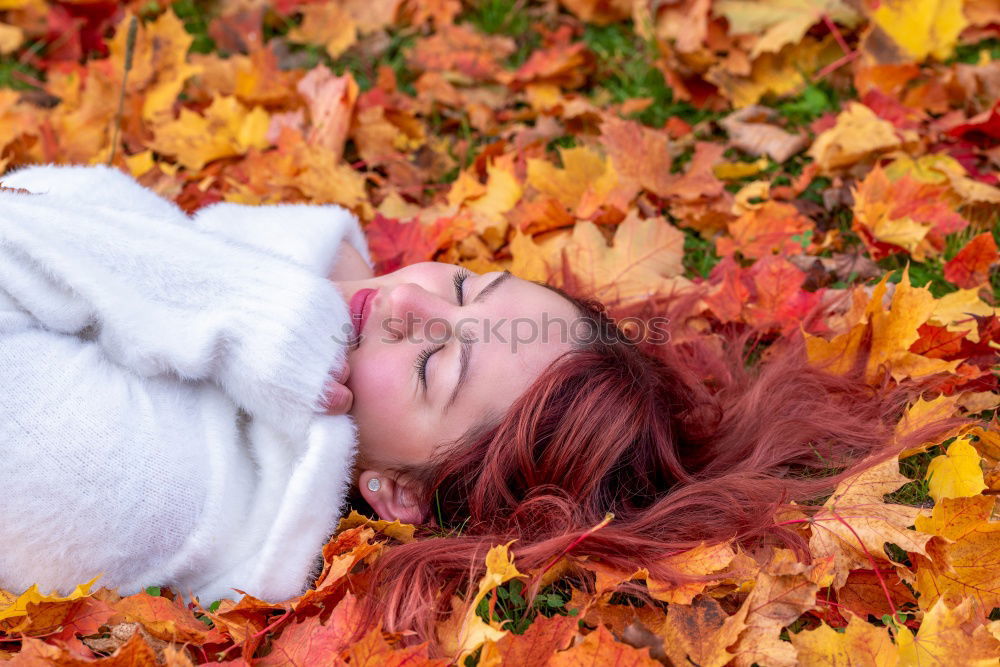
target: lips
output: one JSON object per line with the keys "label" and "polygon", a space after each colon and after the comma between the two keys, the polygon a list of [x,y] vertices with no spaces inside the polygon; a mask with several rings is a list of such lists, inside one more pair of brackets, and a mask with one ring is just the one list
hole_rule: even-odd
{"label": "lips", "polygon": [[365,288],[357,291],[350,299],[349,306],[352,322],[354,325],[356,335],[360,338],[365,323],[370,313],[375,295],[378,290],[376,289]]}

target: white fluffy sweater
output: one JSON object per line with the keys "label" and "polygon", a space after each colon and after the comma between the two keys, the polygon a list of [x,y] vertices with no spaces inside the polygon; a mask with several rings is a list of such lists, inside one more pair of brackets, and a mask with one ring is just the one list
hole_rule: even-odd
{"label": "white fluffy sweater", "polygon": [[350,417],[323,415],[320,403],[327,376],[341,369],[345,360],[344,332],[350,330],[349,308],[328,276],[344,240],[369,257],[357,220],[340,207],[299,205],[248,207],[231,204],[211,205],[191,217],[120,172],[103,167],[32,167],[0,178],[3,186],[39,194],[0,191],[0,515],[0,588],[19,592],[34,584],[63,593],[101,573],[98,583],[128,594],[159,584],[199,596],[204,604],[241,590],[272,601],[297,595],[308,586],[313,563],[341,513],[356,449],[355,429]]}

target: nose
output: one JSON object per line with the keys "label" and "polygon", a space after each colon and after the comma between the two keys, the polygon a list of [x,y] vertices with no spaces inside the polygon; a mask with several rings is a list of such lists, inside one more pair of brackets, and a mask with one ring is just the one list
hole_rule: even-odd
{"label": "nose", "polygon": [[451,312],[451,304],[439,295],[413,283],[404,283],[394,287],[387,296],[390,316],[392,320],[392,329],[405,336],[409,336],[417,332],[425,332],[428,328],[437,325],[447,325]]}

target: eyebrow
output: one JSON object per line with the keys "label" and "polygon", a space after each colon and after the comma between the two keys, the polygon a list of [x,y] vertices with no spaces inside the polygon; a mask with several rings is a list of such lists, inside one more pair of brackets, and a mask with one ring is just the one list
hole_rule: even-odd
{"label": "eyebrow", "polygon": [[[465,338],[462,338],[459,366],[459,375],[455,386],[443,410],[445,412],[449,409],[456,399],[463,385],[466,381],[468,377],[473,342]],[[509,271],[505,271],[493,280],[481,290],[471,303],[481,303],[492,293],[498,289],[505,281],[513,276]]]}

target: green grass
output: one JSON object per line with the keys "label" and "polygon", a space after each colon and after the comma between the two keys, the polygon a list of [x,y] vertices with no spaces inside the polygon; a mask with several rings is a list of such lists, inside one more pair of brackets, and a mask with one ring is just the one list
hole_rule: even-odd
{"label": "green grass", "polygon": [[1000,59],[1000,39],[996,38],[989,38],[973,44],[961,45],[957,46],[953,57],[949,62],[960,62],[968,64],[974,64],[979,62],[980,56],[980,52],[985,50],[991,60],[996,60]]}
{"label": "green grass", "polygon": [[44,81],[44,72],[27,64],[19,62],[13,58],[0,58],[0,88],[8,88],[21,91],[30,90],[38,90],[37,86],[33,85],[32,81]]}
{"label": "green grass", "polygon": [[[195,53],[210,53],[216,50],[216,42],[208,35],[208,26],[211,19],[209,8],[204,7],[205,3],[200,3],[193,0],[176,0],[171,5],[174,12],[182,22],[186,31],[194,38],[189,51]],[[142,13],[159,8],[159,3],[154,1],[148,3],[142,9]]]}
{"label": "green grass", "polygon": [[586,25],[583,40],[597,58],[597,71],[594,77],[596,91],[606,91],[613,103],[621,103],[629,99],[652,98],[652,104],[644,110],[631,116],[647,125],[661,127],[670,117],[675,116],[693,124],[709,118],[719,117],[717,113],[697,109],[687,102],[674,102],[672,91],[666,83],[662,74],[652,63],[656,60],[655,48],[636,37],[630,22],[605,26]]}
{"label": "green grass", "polygon": [[803,91],[796,97],[773,106],[787,122],[791,128],[807,125],[827,112],[837,113],[842,107],[842,96],[825,81],[817,83],[809,83]]}
{"label": "green grass", "polygon": [[484,621],[489,621],[489,609],[492,599],[496,598],[492,620],[501,623],[514,634],[523,634],[538,615],[551,616],[557,615],[574,616],[578,613],[576,609],[568,610],[566,606],[571,594],[570,585],[564,581],[558,581],[539,592],[530,606],[524,596],[524,583],[520,580],[515,579],[497,588],[482,599],[477,607],[476,612]]}
{"label": "green grass", "polygon": [[480,31],[493,35],[501,34],[515,37],[529,31],[531,20],[529,16],[521,7],[524,3],[519,0],[480,0],[462,17]]}
{"label": "green grass", "polygon": [[540,47],[542,40],[541,35],[531,27],[535,18],[524,8],[525,0],[478,0],[459,20],[469,23],[479,31],[491,35],[504,35],[515,39],[516,51],[506,58],[504,65],[509,69],[517,69],[530,57],[531,53]]}
{"label": "green grass", "polygon": [[703,278],[707,278],[712,269],[720,259],[715,250],[715,242],[711,239],[706,239],[693,229],[682,228],[685,236],[684,247],[683,264],[685,268],[685,275],[691,276],[695,275]]}
{"label": "green grass", "polygon": [[[947,236],[945,240],[945,247],[939,257],[929,257],[923,262],[918,262],[905,253],[898,253],[882,259],[877,262],[880,267],[889,272],[889,282],[898,283],[901,279],[904,267],[908,265],[911,284],[918,286],[926,286],[937,299],[958,289],[955,285],[946,280],[943,274],[944,264],[952,259],[975,236],[981,233],[981,229],[974,229],[970,226],[963,230]],[[993,271],[990,276],[990,284],[995,295],[1000,295],[1000,272]],[[995,224],[992,233],[995,239],[1000,243],[1000,228]]]}
{"label": "green grass", "polygon": [[884,496],[886,502],[919,507],[925,506],[932,501],[929,495],[929,487],[926,477],[927,469],[931,460],[937,456],[943,453],[942,445],[935,445],[920,453],[901,459],[899,465],[900,473],[911,480],[893,492]]}

